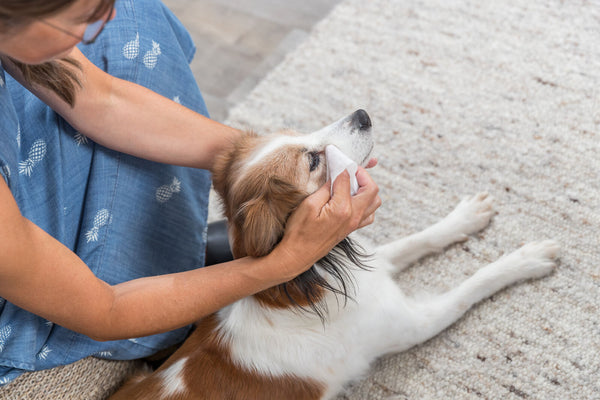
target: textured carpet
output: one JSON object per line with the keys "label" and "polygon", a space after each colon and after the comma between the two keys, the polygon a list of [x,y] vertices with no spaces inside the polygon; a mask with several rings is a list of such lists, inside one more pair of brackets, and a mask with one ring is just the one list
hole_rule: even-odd
{"label": "textured carpet", "polygon": [[9,384],[0,388],[0,400],[103,400],[119,388],[127,378],[143,368],[142,361],[112,361],[89,357],[72,364],[51,369],[23,374]]}
{"label": "textured carpet", "polygon": [[387,356],[375,363],[369,376],[349,388],[339,399],[600,399],[600,257],[599,253],[600,201],[600,110],[598,105],[600,81],[600,3],[591,1],[453,0],[396,1],[374,0],[346,0],[316,27],[309,38],[266,78],[230,115],[230,124],[266,132],[289,126],[309,133],[361,107],[372,116],[380,163],[371,173],[379,185],[384,203],[377,215],[377,223],[363,232],[378,244],[426,227],[450,211],[462,196],[487,189],[497,200],[497,214],[489,228],[463,245],[452,246],[446,253],[426,259],[398,277],[406,292],[441,291],[454,286],[482,266],[530,241],[554,237],[563,247],[559,269],[548,278],[511,287],[474,307],[462,320],[432,340],[403,354]]}

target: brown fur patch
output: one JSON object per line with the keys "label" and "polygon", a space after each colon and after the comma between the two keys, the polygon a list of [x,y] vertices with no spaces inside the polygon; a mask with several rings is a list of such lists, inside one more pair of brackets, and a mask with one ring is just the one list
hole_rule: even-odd
{"label": "brown fur patch", "polygon": [[[175,354],[152,375],[143,381],[133,380],[108,400],[140,400],[145,399],[176,400],[236,400],[259,399],[287,399],[310,400],[318,399],[323,395],[324,389],[323,385],[315,381],[291,376],[276,377],[264,376],[242,369],[231,360],[228,347],[219,332],[217,318],[214,314],[199,322],[198,327]],[[169,397],[160,396],[164,382],[159,374],[183,358],[187,358],[182,375],[185,390]]]}
{"label": "brown fur patch", "polygon": [[[251,174],[242,182],[238,183],[235,197],[234,202],[238,206],[231,222],[233,226],[233,252],[236,257],[248,256],[259,257],[268,254],[282,238],[285,228],[286,221],[290,214],[307,195],[296,189],[294,185],[279,177],[270,177],[268,173],[264,174]],[[237,191],[242,189],[242,193]]]}

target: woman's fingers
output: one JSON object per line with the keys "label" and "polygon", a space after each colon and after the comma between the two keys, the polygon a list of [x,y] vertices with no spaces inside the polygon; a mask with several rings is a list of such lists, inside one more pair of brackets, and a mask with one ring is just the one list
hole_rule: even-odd
{"label": "woman's fingers", "polygon": [[336,179],[333,184],[332,193],[331,195],[330,206],[344,215],[351,211],[349,208],[350,205],[351,191],[350,177],[348,171],[343,171]]}
{"label": "woman's fingers", "polygon": [[365,168],[367,168],[367,169],[375,167],[378,163],[378,159],[376,158],[371,158]]}
{"label": "woman's fingers", "polygon": [[379,189],[368,173],[364,168],[359,167],[356,175],[359,186],[357,194],[353,197],[354,205],[361,212],[361,216],[358,228],[366,226],[370,224],[374,221],[374,214],[381,204],[381,199],[378,194]]}
{"label": "woman's fingers", "polygon": [[331,197],[330,188],[331,186],[328,180],[328,182],[307,198],[305,202],[309,203],[313,208],[314,216],[318,218],[321,214],[323,207],[329,203]]}
{"label": "woman's fingers", "polygon": [[375,214],[373,213],[363,219],[359,225],[358,228],[359,229],[363,228],[373,223],[375,218]]}

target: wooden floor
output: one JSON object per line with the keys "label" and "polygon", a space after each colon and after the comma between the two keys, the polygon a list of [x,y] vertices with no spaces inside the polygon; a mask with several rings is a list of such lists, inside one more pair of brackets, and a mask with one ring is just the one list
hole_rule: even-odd
{"label": "wooden floor", "polygon": [[327,15],[339,0],[162,0],[176,14],[192,35],[197,47],[197,51],[192,68],[213,119],[223,122],[231,107],[246,97],[259,81],[291,51],[306,38],[312,27]]}

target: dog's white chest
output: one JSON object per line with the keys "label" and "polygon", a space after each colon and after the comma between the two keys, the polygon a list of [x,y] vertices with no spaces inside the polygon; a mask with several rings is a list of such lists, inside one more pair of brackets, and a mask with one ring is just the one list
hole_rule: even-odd
{"label": "dog's white chest", "polygon": [[266,375],[279,376],[290,375],[327,382],[329,391],[336,392],[345,382],[358,376],[366,371],[375,354],[385,351],[389,341],[389,332],[386,328],[392,314],[398,315],[398,308],[403,306],[405,301],[400,290],[387,273],[379,271],[355,271],[356,291],[352,293],[353,297],[344,307],[344,300],[331,295],[328,301],[329,315],[326,322],[322,322],[316,315],[301,313],[296,310],[278,310],[262,307],[252,298],[245,299],[223,310],[220,314],[223,329],[229,332],[232,358],[243,367]]}

